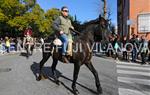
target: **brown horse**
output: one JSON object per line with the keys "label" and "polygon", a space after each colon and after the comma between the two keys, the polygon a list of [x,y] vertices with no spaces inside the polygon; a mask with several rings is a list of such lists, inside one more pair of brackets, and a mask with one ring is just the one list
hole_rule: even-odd
{"label": "brown horse", "polygon": [[[102,93],[102,90],[98,75],[98,74],[93,65],[91,60],[92,58],[92,51],[88,48],[91,47],[94,42],[94,35],[97,29],[95,29],[95,25],[99,25],[99,23],[95,23],[95,24],[88,25],[84,30],[84,32],[80,33],[81,34],[77,37],[76,38],[73,43],[73,49],[77,48],[75,49],[78,51],[73,52],[73,55],[68,57],[68,61],[69,59],[70,63],[74,63],[74,68],[73,81],[72,85],[73,93],[76,95],[77,95],[78,91],[76,88],[76,83],[78,76],[80,68],[82,65],[86,65],[93,74],[95,78],[95,81],[97,89],[97,93],[100,94]],[[51,55],[53,60],[52,67],[51,65],[53,75],[56,83],[59,84],[59,81],[56,74],[56,68],[58,61],[62,61],[61,52],[60,53],[58,49],[57,51],[57,46],[55,46],[51,44],[49,49],[46,49],[51,51],[53,47],[53,53],[49,52],[44,52],[43,50],[43,58],[40,62],[40,72],[38,77],[38,81],[39,79],[40,81],[43,76],[42,71],[43,64],[44,65]],[[48,39],[44,41],[46,42],[44,43],[51,41]]]}

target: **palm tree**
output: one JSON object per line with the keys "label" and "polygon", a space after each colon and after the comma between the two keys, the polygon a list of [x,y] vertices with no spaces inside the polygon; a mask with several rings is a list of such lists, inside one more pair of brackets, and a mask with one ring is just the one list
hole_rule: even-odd
{"label": "palm tree", "polygon": [[106,20],[107,17],[107,1],[105,0],[101,0],[104,4],[103,11],[103,15]]}

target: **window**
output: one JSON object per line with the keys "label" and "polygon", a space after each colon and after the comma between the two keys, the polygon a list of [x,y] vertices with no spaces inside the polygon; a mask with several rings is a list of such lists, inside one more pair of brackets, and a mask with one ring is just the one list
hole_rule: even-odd
{"label": "window", "polygon": [[139,33],[143,33],[150,32],[150,13],[148,14],[140,14],[138,17],[138,29]]}

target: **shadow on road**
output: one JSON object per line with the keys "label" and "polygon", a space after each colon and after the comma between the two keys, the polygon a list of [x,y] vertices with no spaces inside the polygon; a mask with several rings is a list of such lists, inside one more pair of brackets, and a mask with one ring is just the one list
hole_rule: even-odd
{"label": "shadow on road", "polygon": [[22,53],[21,51],[20,56],[22,56],[26,57],[27,55],[27,53],[23,52]]}
{"label": "shadow on road", "polygon": [[[57,82],[55,81],[53,76],[51,67],[43,67],[42,69],[42,73],[44,77],[45,78],[46,78],[55,83]],[[38,80],[39,70],[39,65],[41,64],[34,62],[33,63],[30,68],[31,68],[32,71],[35,76],[36,80]],[[56,76],[59,78],[60,77],[62,73],[57,70],[56,71]]]}
{"label": "shadow on road", "polygon": [[[97,94],[97,92],[85,86],[80,83],[76,82],[76,84],[89,91],[93,93],[93,94]],[[69,81],[73,82],[73,80],[65,76],[61,75],[60,77],[61,77]],[[68,87],[62,82],[60,83],[67,89],[73,93],[71,89]]]}
{"label": "shadow on road", "polygon": [[22,56],[27,58],[28,59],[31,55],[32,57],[32,54],[28,54],[25,52],[21,52],[19,56]]}
{"label": "shadow on road", "polygon": [[[56,81],[55,81],[53,76],[52,73],[51,67],[44,67],[42,68],[42,72],[44,76],[45,77],[49,79],[49,80],[56,84]],[[35,76],[36,80],[37,80],[39,73],[39,63],[33,62],[32,66],[31,64],[31,69],[33,73]],[[73,80],[67,77],[62,75],[62,73],[57,70],[56,69],[56,74],[58,78],[60,77],[72,82],[73,82]],[[84,88],[85,89],[86,89],[94,94],[97,94],[97,92],[81,84],[77,82],[76,84]],[[64,87],[72,93],[73,93],[73,90],[64,83],[65,82],[59,81]]]}
{"label": "shadow on road", "polygon": [[27,58],[28,59],[27,53],[23,52],[21,52],[19,56],[22,56]]}

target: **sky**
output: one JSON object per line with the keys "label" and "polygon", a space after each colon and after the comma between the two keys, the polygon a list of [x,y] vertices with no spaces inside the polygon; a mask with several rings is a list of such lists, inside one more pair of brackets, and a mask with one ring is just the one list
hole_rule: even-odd
{"label": "sky", "polygon": [[[55,8],[61,9],[62,6],[67,6],[69,9],[69,13],[71,16],[75,16],[75,15],[77,16],[77,20],[81,21],[83,24],[83,22],[92,20],[98,18],[99,14],[100,14],[100,10],[102,7],[102,2],[99,0],[37,0],[37,3],[41,6],[42,10],[43,8],[46,12],[48,9]],[[113,24],[115,24],[116,26],[117,22],[117,0],[107,0],[108,2],[108,8],[111,13],[111,17],[110,17],[112,20]]]}

